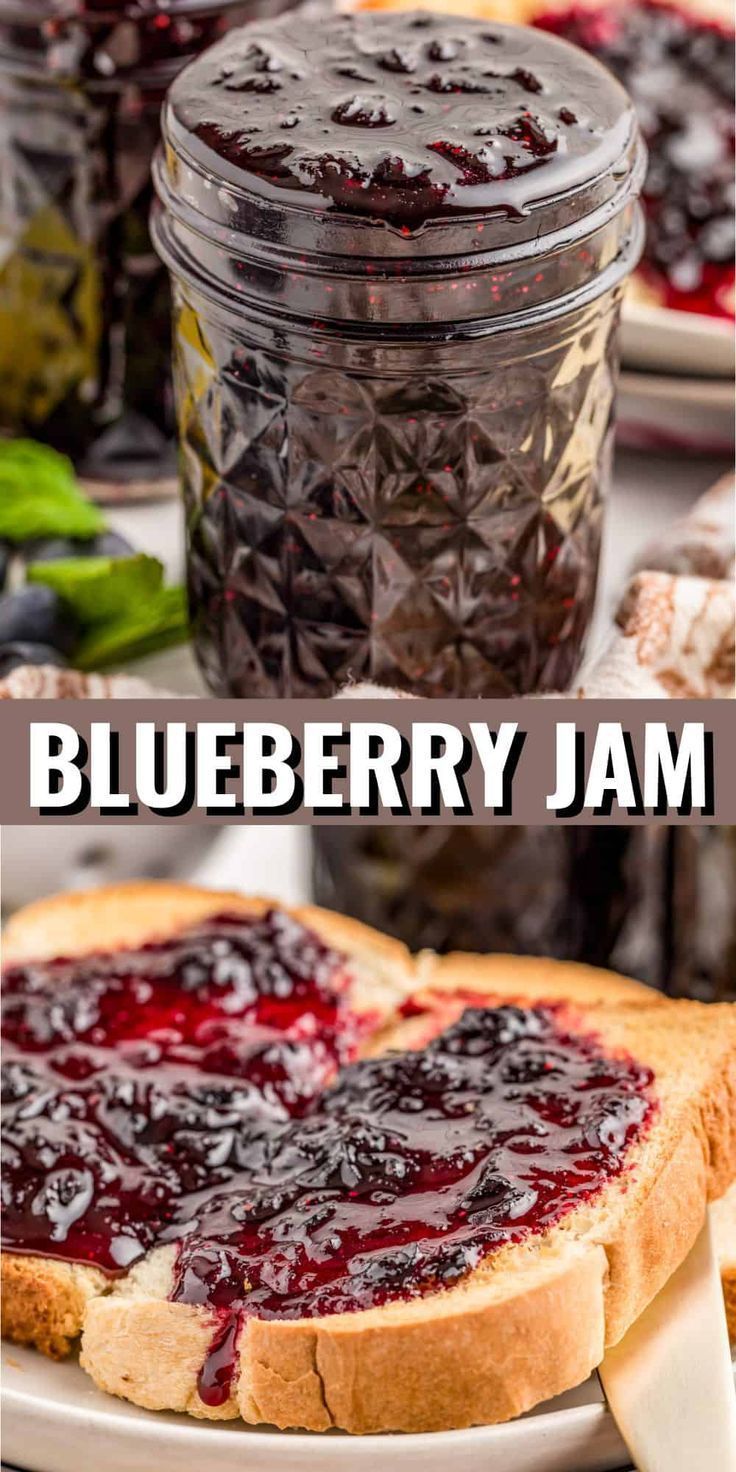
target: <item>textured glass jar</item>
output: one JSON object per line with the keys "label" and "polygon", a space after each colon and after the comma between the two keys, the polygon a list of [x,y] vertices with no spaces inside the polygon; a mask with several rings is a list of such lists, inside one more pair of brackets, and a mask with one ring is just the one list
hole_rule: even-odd
{"label": "textured glass jar", "polygon": [[189,545],[189,584],[198,653],[209,685],[218,694],[261,696],[330,695],[352,676],[428,695],[492,695],[566,687],[577,666],[593,603],[610,444],[620,294],[642,244],[637,197],[644,159],[633,112],[620,86],[588,56],[539,32],[438,16],[314,16],[302,10],[294,18],[247,27],[199,59],[173,85],[164,114],[165,152],[157,164],[154,238],[174,277],[176,386]]}
{"label": "textured glass jar", "polygon": [[547,956],[609,967],[654,985],[669,993],[709,1001],[736,1000],[736,828],[695,826],[581,826],[558,828],[503,826],[401,826],[386,827],[320,827],[314,831],[314,891],[316,901],[398,937],[414,950],[501,952]]}
{"label": "textured glass jar", "polygon": [[151,158],[159,135],[159,114],[166,88],[184,63],[219,36],[228,24],[259,12],[259,6],[230,0],[76,0],[0,0],[0,431],[37,436],[74,456],[84,474],[105,479],[153,478],[173,470],[173,399],[170,382],[170,311],[168,283],[148,236]]}
{"label": "textured glass jar", "polygon": [[675,856],[673,863],[673,926],[672,961],[668,988],[673,994],[690,996],[707,1001],[736,1001],[736,827],[682,825],[672,830]]}
{"label": "textured glass jar", "polygon": [[660,987],[668,984],[672,969],[672,837],[681,830],[658,827],[581,827],[549,828],[506,826],[401,826],[386,827],[321,827],[315,830],[314,888],[316,900],[400,938],[413,949],[455,950],[540,955],[610,967]]}

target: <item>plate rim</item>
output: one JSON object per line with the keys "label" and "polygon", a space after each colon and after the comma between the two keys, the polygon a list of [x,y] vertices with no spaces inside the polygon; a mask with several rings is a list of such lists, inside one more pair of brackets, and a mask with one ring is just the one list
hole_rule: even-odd
{"label": "plate rim", "polygon": [[690,328],[693,334],[715,338],[733,338],[736,334],[736,320],[730,318],[681,310],[653,303],[648,303],[625,294],[623,305],[623,315],[632,325],[657,326],[679,332]]}
{"label": "plate rim", "polygon": [[[524,1422],[540,1436],[553,1436],[562,1431],[593,1434],[608,1422],[615,1424],[604,1399],[542,1412],[528,1419],[519,1415],[506,1422],[441,1431],[405,1433],[370,1433],[359,1435],[341,1432],[280,1431],[276,1428],[261,1429],[235,1420],[226,1423],[185,1417],[186,1413],[163,1412],[167,1420],[158,1420],[159,1412],[132,1407],[137,1414],[127,1415],[113,1408],[86,1406],[79,1402],[46,1401],[32,1392],[3,1384],[0,1399],[3,1417],[32,1417],[38,1421],[63,1423],[69,1429],[78,1426],[105,1434],[116,1433],[120,1437],[166,1439],[181,1445],[207,1446],[215,1452],[224,1434],[230,1443],[238,1436],[245,1452],[252,1443],[276,1465],[284,1451],[312,1454],[319,1447],[327,1450],[318,1453],[326,1462],[339,1461],[348,1445],[361,1457],[372,1458],[388,1445],[404,1447],[408,1455],[431,1447],[447,1449],[469,1447],[492,1436],[499,1447],[517,1435],[519,1425]],[[182,1416],[181,1421],[168,1419],[173,1414]]]}

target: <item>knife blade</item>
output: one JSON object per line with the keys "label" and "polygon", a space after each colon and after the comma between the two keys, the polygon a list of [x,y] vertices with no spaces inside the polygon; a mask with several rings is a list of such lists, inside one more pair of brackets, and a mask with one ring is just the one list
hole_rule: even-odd
{"label": "knife blade", "polygon": [[617,1345],[609,1350],[598,1371],[607,1401],[638,1472],[736,1472],[736,1396],[721,1285],[708,1218],[687,1258]]}

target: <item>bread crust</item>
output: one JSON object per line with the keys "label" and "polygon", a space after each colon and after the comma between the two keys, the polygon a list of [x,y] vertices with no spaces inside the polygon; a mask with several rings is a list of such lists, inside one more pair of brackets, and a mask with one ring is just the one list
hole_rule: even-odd
{"label": "bread crust", "polygon": [[80,1333],[87,1305],[91,1300],[108,1291],[109,1282],[104,1273],[93,1267],[57,1261],[39,1256],[2,1252],[2,1335],[18,1343],[33,1345],[52,1359],[61,1359],[68,1355]]}
{"label": "bread crust", "polygon": [[402,943],[358,921],[313,905],[289,906],[265,896],[246,896],[236,891],[217,891],[177,882],[155,881],[129,881],[86,891],[63,893],[30,903],[12,915],[3,932],[3,965],[70,955],[75,957],[103,950],[131,947],[159,937],[167,937],[212,915],[228,913],[259,917],[275,906],[315,929],[325,940],[352,956],[366,954],[378,956],[398,971],[412,969],[410,953]]}
{"label": "bread crust", "polygon": [[[376,1309],[309,1320],[247,1320],[239,1336],[239,1372],[230,1402],[213,1412],[197,1396],[196,1379],[217,1320],[208,1310],[169,1301],[170,1266],[164,1265],[156,1288],[130,1278],[79,1300],[78,1269],[48,1260],[4,1255],[8,1333],[42,1345],[37,1305],[52,1288],[62,1324],[85,1321],[81,1362],[101,1388],[149,1408],[187,1410],[189,1414],[319,1430],[337,1426],[355,1433],[443,1429],[504,1420],[585,1379],[682,1260],[701,1228],[707,1199],[719,1196],[736,1176],[736,1009],[667,1002],[635,984],[588,967],[516,957],[421,956],[414,968],[403,948],[350,920],[308,907],[295,913],[350,955],[387,966],[401,993],[420,986],[441,993],[461,988],[525,1001],[565,999],[610,1047],[632,1050],[641,1061],[660,1060],[664,1071],[671,1028],[662,1026],[662,1016],[677,1007],[692,1055],[693,1097],[674,1080],[666,1111],[674,1120],[640,1162],[606,1189],[607,1211],[577,1209],[546,1235],[498,1252],[457,1288]],[[175,886],[142,884],[59,898],[21,911],[8,928],[6,960],[24,959],[138,943],[228,908],[260,914],[269,903]],[[34,1301],[27,1292],[33,1275],[38,1286]],[[58,1344],[72,1336],[55,1326]]]}
{"label": "bread crust", "polygon": [[433,990],[451,992],[466,989],[471,992],[477,987],[483,992],[493,993],[496,989],[501,996],[517,995],[526,1001],[559,999],[578,1001],[588,1007],[601,1003],[621,1003],[659,1006],[664,1000],[662,994],[641,983],[609,971],[582,963],[534,956],[451,952],[441,956],[422,952],[417,959],[421,981]]}

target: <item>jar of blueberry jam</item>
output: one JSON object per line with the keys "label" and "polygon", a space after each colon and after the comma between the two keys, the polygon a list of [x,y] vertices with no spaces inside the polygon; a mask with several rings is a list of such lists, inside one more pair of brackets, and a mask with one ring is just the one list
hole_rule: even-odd
{"label": "jar of blueberry jam", "polygon": [[[611,968],[659,987],[669,986],[673,967],[674,875],[682,866],[671,839],[679,830],[646,825],[593,827],[456,826],[449,828],[396,824],[392,826],[321,826],[314,830],[313,886],[316,903],[334,908],[401,939],[413,950],[496,952],[552,957]],[[687,930],[699,906],[680,897],[680,914],[688,917]]]}
{"label": "jar of blueberry jam", "polygon": [[150,163],[158,135],[158,117],[166,89],[181,66],[218,37],[227,26],[260,10],[255,0],[0,0],[0,432],[34,435],[73,455],[82,473],[105,480],[155,478],[172,470],[173,408],[170,380],[170,310],[166,275],[151,247],[147,223],[150,206]]}
{"label": "jar of blueberry jam", "polygon": [[350,678],[366,678],[423,695],[487,696],[567,687],[578,663],[594,597],[610,440],[620,295],[642,244],[638,197],[644,154],[632,108],[619,83],[592,57],[544,32],[424,13],[339,15],[311,9],[239,30],[197,60],[173,84],[164,112],[165,149],[156,167],[155,240],[174,277],[176,386],[188,531],[190,592],[200,661],[213,692],[241,696],[327,696]]}

